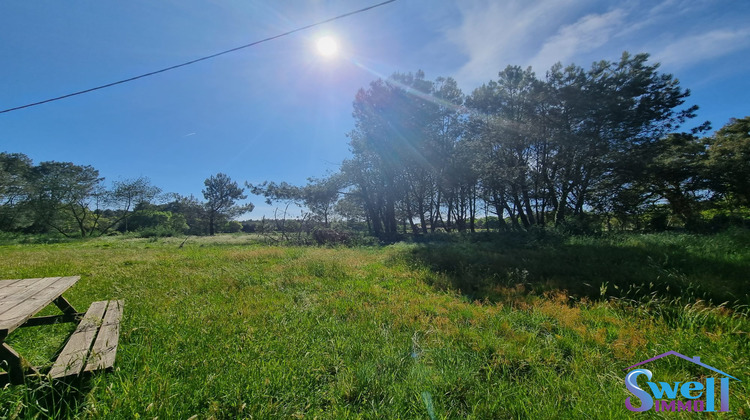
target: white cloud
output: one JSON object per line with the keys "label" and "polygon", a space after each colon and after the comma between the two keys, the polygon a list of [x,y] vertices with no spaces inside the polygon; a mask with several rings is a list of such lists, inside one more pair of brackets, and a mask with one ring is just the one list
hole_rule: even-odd
{"label": "white cloud", "polygon": [[589,14],[572,24],[564,26],[559,30],[557,34],[547,39],[540,51],[530,62],[534,69],[538,72],[544,72],[553,64],[559,61],[566,65],[572,59],[583,53],[589,52],[608,43],[613,33],[624,24],[626,13],[623,9],[616,9],[604,14]]}
{"label": "white cloud", "polygon": [[459,6],[462,17],[462,23],[459,27],[449,30],[447,34],[449,40],[458,45],[469,58],[456,75],[458,81],[474,86],[495,77],[500,70],[509,64],[523,64],[529,62],[527,51],[534,50],[540,39],[546,36],[558,26],[581,2],[573,0],[544,0],[535,2],[515,1],[462,1]]}
{"label": "white cloud", "polygon": [[652,55],[653,59],[671,68],[680,68],[703,62],[707,60],[715,59],[750,46],[750,29],[718,29],[699,34],[682,37],[664,46]]}
{"label": "white cloud", "polygon": [[532,66],[539,76],[556,62],[586,66],[592,62],[604,59],[617,61],[624,50],[633,53],[647,52],[651,54],[652,60],[662,62],[670,71],[738,53],[750,47],[750,31],[743,22],[743,12],[717,6],[713,0],[609,0],[605,1],[583,0],[544,0],[532,1],[463,0],[457,5],[460,15],[460,24],[445,31],[446,40],[458,46],[466,58],[452,74],[467,91],[497,77],[497,73],[508,65]]}
{"label": "white cloud", "polygon": [[684,8],[684,4],[680,4],[679,0],[664,0],[653,5],[648,11],[647,16],[650,17],[658,17],[666,13],[674,13],[675,9]]}

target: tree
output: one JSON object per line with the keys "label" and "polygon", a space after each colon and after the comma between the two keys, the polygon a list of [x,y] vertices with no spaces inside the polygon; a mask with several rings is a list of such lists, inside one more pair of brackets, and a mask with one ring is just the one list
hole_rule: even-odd
{"label": "tree", "polygon": [[97,229],[101,212],[97,211],[103,202],[104,192],[100,185],[104,178],[99,178],[99,171],[90,166],[81,166],[68,162],[57,162],[42,162],[32,170],[33,196],[32,200],[36,219],[35,223],[41,228],[52,228],[66,236],[73,230],[78,230],[82,238],[88,236]]}
{"label": "tree", "polygon": [[[205,235],[209,230],[207,221],[206,208],[197,198],[192,195],[188,196],[182,196],[178,194],[172,194],[173,200],[159,207],[160,211],[170,212],[175,215],[182,215],[188,227],[187,233],[193,235]],[[140,210],[139,205],[136,210]]]}
{"label": "tree", "polygon": [[281,201],[287,204],[293,204],[297,206],[301,206],[303,201],[302,189],[286,182],[277,183],[273,182],[265,181],[260,184],[252,184],[245,181],[245,186],[249,189],[252,194],[265,197],[265,204],[272,205],[274,201]]}
{"label": "tree", "polygon": [[149,178],[142,177],[113,182],[113,187],[107,198],[108,204],[115,206],[119,212],[120,217],[110,223],[103,231],[106,231],[117,223],[124,222],[123,231],[127,232],[129,230],[128,221],[133,208],[137,205],[144,203],[149,203],[161,192],[161,188],[151,185]]}
{"label": "tree", "polygon": [[[287,238],[287,232],[290,226],[299,226],[297,238],[300,238],[303,230],[310,231],[313,223],[322,223],[325,227],[329,226],[329,219],[334,210],[341,189],[345,183],[341,174],[334,174],[324,178],[308,178],[308,184],[302,187],[295,186],[285,182],[278,183],[266,181],[256,185],[246,182],[246,186],[252,194],[264,196],[267,204],[271,206],[275,200],[286,204],[280,220],[275,220],[277,230],[281,233],[282,238]],[[298,207],[306,207],[310,213],[303,213],[299,223],[288,223],[286,216],[287,210],[292,205]]]}
{"label": "tree", "polygon": [[474,158],[485,188],[485,196],[489,197],[495,207],[497,216],[501,219],[506,210],[514,224],[519,217],[525,227],[535,224],[537,219],[532,208],[532,200],[536,194],[533,190],[533,170],[541,169],[535,162],[534,144],[537,139],[534,131],[541,122],[537,115],[539,84],[531,68],[523,69],[518,66],[509,66],[498,74],[498,80],[489,82],[473,92],[467,102],[480,116],[475,115],[473,125],[481,127],[475,140],[474,150],[477,154]]}
{"label": "tree", "polygon": [[139,205],[135,211],[133,211],[130,217],[130,230],[135,231],[147,232],[150,235],[171,235],[184,233],[188,228],[185,217],[182,214],[156,210],[156,206],[147,206]]}
{"label": "tree", "polygon": [[[413,233],[420,231],[413,221],[418,218],[422,232],[427,232],[428,219],[433,230],[438,222],[450,227],[451,217],[459,218],[462,212],[458,210],[466,192],[454,176],[459,174],[450,170],[458,167],[454,150],[462,132],[461,109],[463,94],[453,79],[438,78],[435,82],[426,80],[422,71],[414,73],[395,74],[385,81],[381,79],[371,83],[367,90],[360,89],[355,98],[354,109],[355,128],[349,134],[351,150],[354,156],[342,164],[342,172],[364,205],[368,223],[376,236],[387,239],[393,238],[397,233],[399,219],[403,224],[410,223]],[[443,209],[447,210],[445,223],[442,217]]]}
{"label": "tree", "polygon": [[303,204],[310,210],[317,220],[322,221],[325,227],[329,227],[329,219],[337,201],[344,182],[340,174],[336,174],[325,178],[308,178],[308,184],[304,187],[300,189]]}
{"label": "tree", "polygon": [[252,210],[255,205],[249,204],[239,206],[235,204],[237,200],[242,200],[248,197],[243,194],[244,189],[239,187],[237,183],[231,180],[226,174],[219,173],[208,178],[204,181],[205,189],[201,191],[207,201],[206,206],[209,230],[209,235],[214,235],[219,222]]}
{"label": "tree", "polygon": [[612,199],[625,196],[632,202],[634,189],[629,189],[627,194],[620,194],[621,185],[627,186],[640,180],[640,174],[631,170],[633,158],[650,144],[665,141],[667,133],[674,131],[689,118],[694,117],[697,106],[682,107],[690,92],[682,89],[672,75],[658,73],[659,64],[648,64],[648,54],[629,55],[626,51],[618,62],[599,61],[588,70],[574,65],[564,67],[558,63],[547,72],[544,80],[537,79],[531,69],[510,66],[500,72],[498,80],[489,82],[473,92],[466,104],[473,110],[468,122],[467,136],[476,153],[474,157],[485,196],[501,220],[506,212],[515,227],[545,224],[548,216],[558,225],[569,215],[582,217],[589,209],[612,209]]}
{"label": "tree", "polygon": [[241,231],[243,227],[242,223],[239,222],[235,220],[232,220],[226,223],[225,223],[222,230],[226,233],[236,233]]}
{"label": "tree", "polygon": [[7,231],[24,228],[31,223],[30,211],[27,207],[32,194],[30,178],[32,167],[32,161],[26,155],[18,153],[11,154],[3,152],[0,156],[0,230]]}
{"label": "tree", "polygon": [[750,206],[750,116],[740,119],[733,119],[718,131],[713,137],[709,139],[708,160],[707,165],[714,190],[729,200],[739,205]]}
{"label": "tree", "polygon": [[641,192],[642,196],[647,198],[651,203],[666,200],[673,214],[678,217],[686,224],[694,221],[697,214],[698,205],[708,185],[705,177],[706,143],[693,134],[689,133],[671,133],[658,141],[644,145],[645,153],[638,153],[644,163],[641,174],[634,174],[632,185]]}

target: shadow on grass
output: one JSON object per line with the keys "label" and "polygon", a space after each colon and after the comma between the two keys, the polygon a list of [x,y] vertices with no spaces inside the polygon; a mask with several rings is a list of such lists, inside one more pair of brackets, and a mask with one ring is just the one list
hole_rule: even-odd
{"label": "shadow on grass", "polygon": [[[405,257],[413,264],[425,266],[435,274],[432,278],[433,287],[456,289],[472,300],[504,301],[510,294],[541,294],[551,291],[563,291],[574,299],[607,299],[611,297],[636,300],[663,299],[686,301],[703,300],[717,305],[727,302],[727,306],[739,309],[750,305],[746,276],[750,271],[750,256],[747,245],[750,240],[750,231],[708,236],[679,234],[637,235],[620,235],[600,237],[566,237],[550,232],[536,232],[455,237],[423,242],[409,249]],[[739,254],[726,258],[737,249]]]}
{"label": "shadow on grass", "polygon": [[[93,378],[103,372],[83,372],[82,374],[53,379],[46,374],[26,375],[24,385],[5,385],[6,377],[0,378],[4,381],[0,389],[0,419],[29,418],[74,418],[79,417],[86,404],[87,397],[94,387]],[[6,342],[11,343],[22,354],[28,357],[24,362],[33,365],[40,372],[48,372],[54,360],[58,358],[68,340],[76,327],[76,322],[60,322],[49,325],[28,326],[15,331]],[[0,371],[6,371],[7,367],[3,361]]]}
{"label": "shadow on grass", "polygon": [[90,376],[83,376],[52,380],[45,377],[39,378],[29,377],[24,385],[7,386],[0,391],[1,399],[5,401],[4,406],[0,411],[0,418],[47,418],[51,419],[66,418],[73,418],[79,416],[85,404],[87,394],[92,390]]}

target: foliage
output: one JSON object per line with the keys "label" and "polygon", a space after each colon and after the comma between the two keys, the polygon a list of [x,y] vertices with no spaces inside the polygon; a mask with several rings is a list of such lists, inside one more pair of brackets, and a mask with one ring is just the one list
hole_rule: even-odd
{"label": "foliage", "polygon": [[443,230],[475,231],[477,215],[482,206],[496,217],[501,229],[529,229],[535,226],[570,224],[570,216],[585,220],[587,211],[624,220],[666,200],[685,224],[692,222],[708,187],[704,168],[707,157],[705,142],[694,135],[709,128],[706,122],[689,134],[675,132],[682,124],[695,116],[696,106],[683,106],[689,94],[672,75],[659,73],[657,64],[648,64],[648,54],[623,54],[619,62],[599,61],[588,70],[575,66],[554,65],[540,80],[530,68],[507,66],[497,77],[465,96],[450,77],[427,81],[423,72],[393,75],[387,80],[376,80],[356,94],[354,105],[355,128],[349,135],[353,157],[342,164],[342,174],[374,235],[383,238],[395,236],[401,223],[416,235]]}
{"label": "foliage", "polygon": [[720,129],[710,141],[708,151],[708,160],[707,165],[710,172],[709,176],[713,183],[713,188],[723,197],[737,205],[750,206],[750,116],[741,119],[733,119],[726,125]]}
{"label": "foliage", "polygon": [[160,211],[168,211],[174,214],[179,214],[183,216],[188,226],[188,234],[193,235],[205,235],[209,232],[205,206],[193,196],[182,196],[175,193],[173,200],[159,207]]}
{"label": "foliage", "polygon": [[145,177],[129,180],[115,181],[110,189],[105,188],[97,170],[89,165],[82,166],[67,162],[44,161],[35,166],[29,158],[22,154],[0,153],[0,231],[21,231],[46,234],[53,231],[65,236],[76,235],[82,237],[103,235],[124,221],[124,230],[128,230],[128,217],[136,204],[148,204],[161,191]]}
{"label": "foliage", "polygon": [[316,221],[321,222],[325,227],[329,227],[331,216],[334,212],[334,206],[337,202],[344,183],[341,174],[335,174],[325,178],[308,178],[308,184],[302,187],[295,186],[284,182],[278,183],[266,181],[256,185],[246,182],[246,186],[253,194],[265,197],[267,204],[271,205],[275,202],[281,202],[287,207],[291,205],[305,207],[309,210]]}
{"label": "foliage", "polygon": [[161,191],[161,189],[151,184],[149,179],[145,177],[137,177],[139,178],[116,181],[113,183],[113,187],[108,198],[108,203],[119,209],[119,218],[112,225],[122,222],[122,231],[126,232],[130,230],[129,221],[130,211],[137,205],[144,205],[152,202]]}
{"label": "foliage", "polygon": [[243,225],[239,222],[234,220],[231,220],[224,224],[222,231],[226,233],[235,233],[239,232],[243,229]]}
{"label": "foliage", "polygon": [[[462,130],[459,111],[464,99],[463,94],[453,79],[438,78],[433,82],[425,80],[423,71],[415,74],[394,74],[390,79],[373,81],[367,90],[362,89],[357,93],[354,104],[355,128],[349,135],[353,158],[344,162],[342,172],[354,189],[354,193],[362,204],[365,214],[374,234],[384,239],[396,237],[398,229],[397,217],[409,223],[412,231],[426,233],[429,225],[433,230],[440,224],[451,224],[452,217],[463,222],[466,208],[455,205],[472,192],[461,188],[464,177],[457,160],[460,156],[458,143]],[[444,201],[448,206],[447,221],[444,222],[440,207]],[[413,223],[415,219],[419,219],[419,227]]]}
{"label": "foliage", "polygon": [[65,235],[74,230],[73,226],[77,227],[81,237],[91,236],[97,228],[101,212],[97,211],[105,198],[105,193],[100,184],[104,179],[99,177],[99,171],[90,166],[81,166],[68,162],[51,162],[42,162],[31,170],[30,176],[33,187],[30,201],[36,218],[34,223],[39,230],[51,228]]}
{"label": "foliage", "polygon": [[[464,95],[453,78],[426,79],[424,72],[394,74],[388,79],[379,79],[357,92],[353,105],[354,129],[348,134],[352,157],[342,163],[340,172],[309,179],[302,187],[283,182],[244,183],[251,193],[264,196],[268,203],[281,202],[272,220],[240,228],[247,232],[277,232],[282,240],[312,244],[315,229],[361,231],[366,229],[384,243],[437,232],[518,231],[554,226],[561,232],[581,234],[618,230],[659,231],[678,228],[706,232],[748,223],[732,210],[750,207],[750,117],[732,120],[712,136],[705,136],[711,125],[706,122],[686,131],[679,131],[695,114],[697,107],[685,104],[690,94],[673,75],[659,72],[659,63],[650,63],[648,54],[623,54],[617,62],[599,61],[587,69],[574,65],[555,64],[541,78],[530,68],[507,66],[493,79]],[[174,194],[167,204],[154,205],[161,190],[144,177],[115,181],[108,189],[93,166],[51,161],[35,165],[26,155],[2,152],[0,156],[0,231],[86,237],[158,227],[160,232],[184,232],[184,225],[179,219],[174,226],[158,222],[131,225],[135,211],[146,210],[181,215],[191,236],[238,229],[230,220],[253,209],[253,204],[239,205],[245,190],[221,172],[204,180],[203,201]]]}
{"label": "foliage", "polygon": [[31,172],[33,165],[31,159],[22,154],[11,154],[3,152],[0,156],[0,231],[14,231],[26,228],[32,223],[33,219],[30,215],[29,203],[32,195]]}
{"label": "foliage", "polygon": [[140,235],[145,237],[156,236],[170,236],[184,233],[189,229],[185,217],[181,214],[167,211],[149,210],[136,210],[130,217],[129,225],[131,230],[140,232]]}
{"label": "foliage", "polygon": [[206,201],[206,210],[208,219],[209,235],[214,235],[217,226],[220,220],[224,220],[253,210],[254,206],[250,203],[242,206],[236,205],[236,201],[248,198],[243,193],[244,189],[239,187],[237,183],[231,180],[226,174],[219,173],[208,178],[203,182],[206,188],[202,191]]}
{"label": "foliage", "polygon": [[313,238],[318,245],[345,245],[349,242],[350,238],[347,232],[340,231],[333,229],[325,228],[321,228],[313,231]]}

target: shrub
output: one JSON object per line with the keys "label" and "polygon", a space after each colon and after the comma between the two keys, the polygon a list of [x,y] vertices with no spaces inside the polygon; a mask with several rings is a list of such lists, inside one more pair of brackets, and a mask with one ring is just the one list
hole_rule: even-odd
{"label": "shrub", "polygon": [[348,243],[350,239],[350,235],[346,232],[328,228],[321,228],[313,231],[312,235],[314,239],[318,245],[343,245]]}
{"label": "shrub", "polygon": [[595,235],[601,233],[603,224],[600,217],[592,214],[585,214],[577,216],[565,218],[556,228],[560,233],[568,235]]}
{"label": "shrub", "polygon": [[235,233],[239,232],[243,230],[243,224],[237,221],[231,220],[232,221],[228,221],[222,228],[222,231],[226,233]]}
{"label": "shrub", "polygon": [[144,238],[169,237],[171,237],[181,233],[176,231],[168,226],[163,225],[154,227],[142,229],[137,232],[138,236]]}
{"label": "shrub", "polygon": [[183,215],[178,213],[173,213],[169,211],[140,210],[133,213],[128,220],[128,229],[132,231],[137,231],[141,237],[164,236],[171,236],[183,233],[189,228]]}

